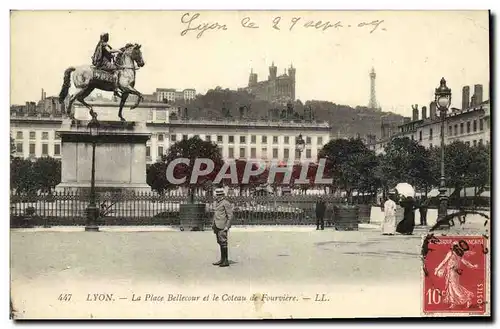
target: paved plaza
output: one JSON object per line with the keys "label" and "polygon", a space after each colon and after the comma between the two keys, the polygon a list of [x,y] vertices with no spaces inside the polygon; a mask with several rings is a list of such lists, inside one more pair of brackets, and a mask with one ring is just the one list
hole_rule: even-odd
{"label": "paved plaza", "polygon": [[[219,255],[213,232],[181,232],[170,227],[155,231],[150,228],[102,228],[101,232],[84,232],[82,227],[65,231],[61,228],[22,230],[11,230],[11,264],[13,306],[20,309],[20,316],[32,317],[61,316],[61,307],[74,306],[73,314],[83,317],[106,317],[111,315],[133,317],[134,313],[155,317],[169,317],[173,309],[157,309],[134,307],[132,313],[123,314],[123,305],[93,305],[89,309],[75,306],[84,302],[89,293],[107,291],[146,291],[153,292],[164,289],[181,293],[207,291],[241,291],[241,295],[258,289],[295,291],[307,295],[312,289],[319,293],[324,291],[341,296],[336,302],[341,306],[351,298],[400,300],[402,304],[386,309],[376,303],[365,310],[350,309],[353,315],[387,312],[388,315],[412,312],[418,317],[420,304],[421,261],[420,256],[422,236],[427,233],[428,227],[417,227],[413,236],[382,236],[377,223],[360,226],[360,231],[340,232],[328,227],[323,231],[316,231],[314,227],[234,227],[230,233],[230,268],[220,268],[210,265]],[[484,232],[483,219],[471,218],[466,226],[452,228],[447,234]],[[58,305],[57,297],[64,292],[73,293],[76,304]],[[333,306],[331,316],[342,316],[350,313],[340,313]],[[186,317],[194,316],[206,308],[198,308],[196,312],[186,313]],[[280,317],[282,309],[277,309],[271,314]],[[180,313],[186,310],[176,304]],[[300,314],[300,307],[292,314]],[[360,302],[352,300],[353,306]],[[215,313],[207,313],[208,318]]]}

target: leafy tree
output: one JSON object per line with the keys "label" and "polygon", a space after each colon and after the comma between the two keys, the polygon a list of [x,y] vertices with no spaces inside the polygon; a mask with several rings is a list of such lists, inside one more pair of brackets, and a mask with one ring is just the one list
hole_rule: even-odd
{"label": "leafy tree", "polygon": [[11,135],[10,138],[10,155],[11,161],[14,157],[16,152],[16,146],[15,141],[12,137]]}
{"label": "leafy tree", "polygon": [[147,175],[146,180],[147,184],[151,187],[151,189],[161,194],[163,194],[165,190],[169,185],[167,180],[166,173],[167,166],[165,162],[164,156],[161,160],[153,164],[147,168],[146,175]]}
{"label": "leafy tree", "polygon": [[37,189],[42,192],[46,192],[51,193],[55,186],[59,184],[61,179],[61,161],[50,157],[43,157],[37,159],[33,164],[32,169],[34,173],[36,185]]}
{"label": "leafy tree", "polygon": [[476,196],[481,194],[490,183],[491,169],[491,155],[489,145],[483,145],[481,144],[477,146],[470,149],[471,153],[471,161],[469,165],[469,169],[468,173],[470,185],[475,188],[475,192]]}
{"label": "leafy tree", "polygon": [[[474,187],[476,196],[483,192],[486,187],[490,182],[490,161],[491,157],[489,145],[480,145],[472,147],[461,141],[456,141],[445,146],[445,172],[446,186],[453,189],[450,195],[450,202],[459,202],[460,198],[460,191],[465,188],[470,187]],[[441,173],[440,168],[441,148],[433,148],[432,153],[432,174],[435,179],[435,186],[438,187]]]}
{"label": "leafy tree", "polygon": [[427,192],[435,183],[435,178],[432,171],[431,152],[417,142],[406,137],[402,138],[395,138],[385,147],[385,154],[379,157],[380,168],[376,171],[379,178],[386,191],[388,187],[395,186],[397,183],[406,182],[412,185],[418,189],[423,189]]}
{"label": "leafy tree", "polygon": [[350,198],[352,191],[356,189],[359,193],[368,190],[372,190],[371,186],[375,181],[375,169],[377,165],[377,159],[373,151],[368,149],[361,139],[352,139],[335,139],[326,144],[319,153],[318,158],[322,158],[326,159],[326,165],[325,172],[330,174],[333,179],[333,185],[345,191]]}
{"label": "leafy tree", "polygon": [[[182,177],[186,177],[184,185],[189,187],[190,202],[194,202],[194,189],[198,186],[204,186],[207,181],[213,181],[223,164],[222,157],[216,144],[215,143],[201,140],[198,135],[191,138],[177,142],[171,146],[165,159],[169,165],[172,161],[179,158],[185,158],[189,160],[189,164],[177,164],[175,172],[180,173]],[[198,178],[197,182],[190,183],[193,171],[195,160],[200,158],[211,159],[214,163],[214,170],[209,174]],[[206,165],[202,165],[200,169],[202,170],[206,169]]]}
{"label": "leafy tree", "polygon": [[10,172],[10,183],[11,189],[16,190],[16,192],[20,194],[27,193],[35,193],[37,189],[36,182],[36,178],[34,172],[32,168],[33,165],[31,161],[20,158],[15,158],[11,161]]}

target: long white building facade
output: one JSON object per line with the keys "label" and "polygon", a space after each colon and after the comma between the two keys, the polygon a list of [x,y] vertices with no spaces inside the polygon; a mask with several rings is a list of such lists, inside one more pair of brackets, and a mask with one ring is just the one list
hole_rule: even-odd
{"label": "long white building facade", "polygon": [[[472,146],[490,143],[491,132],[490,128],[491,124],[490,113],[490,100],[478,104],[474,104],[464,109],[452,109],[448,110],[445,120],[445,124],[444,139],[445,145],[457,141],[462,141]],[[407,120],[407,122],[398,126],[396,130],[391,133],[382,132],[383,137],[369,146],[378,154],[383,153],[385,148],[392,138],[405,137],[418,141],[418,143],[427,148],[436,147],[440,146],[441,121],[438,111],[432,109],[431,103],[431,116],[427,117],[425,107],[421,109],[421,118],[417,117],[419,113],[414,111],[412,120]]]}
{"label": "long white building facade", "polygon": [[[225,160],[245,159],[243,160],[316,161],[320,149],[330,140],[330,125],[326,122],[303,122],[268,121],[208,120],[170,119],[170,109],[164,104],[159,104],[157,109],[153,103],[148,107],[136,108],[133,113],[140,113],[140,117],[146,117],[146,127],[151,136],[147,143],[146,154],[147,163],[151,164],[157,161],[163,155],[168,153],[169,147],[178,141],[198,135],[201,139],[213,142],[217,144]],[[63,121],[63,117],[47,117],[17,116],[11,113],[11,124],[10,131],[16,147],[16,156],[28,159],[32,159],[47,156],[58,158],[62,157],[61,150],[61,141],[57,133]],[[98,104],[94,104],[94,110],[99,113],[99,119],[107,119],[100,114],[107,111],[116,117],[116,108],[100,108]],[[296,147],[296,140],[300,134],[306,143],[303,152],[297,152]],[[129,116],[132,111],[128,112],[123,111],[128,120],[133,121]]]}

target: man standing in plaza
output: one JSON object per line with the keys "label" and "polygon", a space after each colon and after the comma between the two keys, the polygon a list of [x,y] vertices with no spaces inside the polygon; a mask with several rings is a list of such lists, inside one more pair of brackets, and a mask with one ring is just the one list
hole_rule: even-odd
{"label": "man standing in plaza", "polygon": [[426,226],[427,224],[427,217],[428,203],[429,203],[428,199],[424,196],[423,196],[420,201],[419,209],[420,217],[420,225],[422,226]]}
{"label": "man standing in plaza", "polygon": [[220,247],[221,258],[218,262],[213,263],[213,265],[223,267],[229,266],[228,255],[228,232],[231,226],[231,222],[233,215],[233,208],[231,203],[225,198],[225,194],[223,188],[215,188],[215,204],[213,222],[212,227],[218,243]]}
{"label": "man standing in plaza", "polygon": [[326,204],[323,198],[321,197],[319,197],[317,202],[316,205],[316,222],[317,226],[316,230],[319,230],[321,226],[321,230],[324,230],[324,217],[326,209]]}

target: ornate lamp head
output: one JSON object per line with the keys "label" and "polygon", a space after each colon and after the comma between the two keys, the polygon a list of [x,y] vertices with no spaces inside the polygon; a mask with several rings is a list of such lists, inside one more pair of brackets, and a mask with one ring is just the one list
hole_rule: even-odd
{"label": "ornate lamp head", "polygon": [[449,107],[451,103],[451,89],[447,87],[446,82],[446,81],[443,76],[440,82],[440,86],[439,87],[435,89],[435,100],[440,110],[447,110]]}
{"label": "ornate lamp head", "polygon": [[99,129],[100,125],[97,119],[93,118],[89,123],[87,126],[88,130],[89,128],[90,135],[94,137],[99,135]]}

